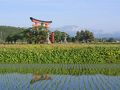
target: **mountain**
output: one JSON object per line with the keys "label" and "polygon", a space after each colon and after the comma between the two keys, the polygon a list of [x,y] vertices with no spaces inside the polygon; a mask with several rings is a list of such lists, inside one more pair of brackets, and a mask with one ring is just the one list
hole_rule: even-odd
{"label": "mountain", "polygon": [[[88,30],[94,33],[95,37],[98,38],[110,38],[111,37],[116,39],[120,39],[120,32],[118,31],[119,32],[108,33],[110,32],[105,32],[102,30],[90,29],[86,29]],[[61,31],[66,32],[71,36],[75,36],[77,31],[85,30],[85,28],[83,28],[78,26],[72,25],[68,25],[66,26],[65,26],[57,28],[52,29],[52,31],[56,30],[60,30]]]}

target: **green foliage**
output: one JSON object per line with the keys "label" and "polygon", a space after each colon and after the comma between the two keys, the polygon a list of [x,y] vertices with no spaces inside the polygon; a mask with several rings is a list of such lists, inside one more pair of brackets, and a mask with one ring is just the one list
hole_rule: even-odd
{"label": "green foliage", "polygon": [[62,35],[60,31],[59,30],[55,30],[57,31],[54,31],[55,36],[55,40],[56,42],[60,42],[61,41],[61,37]]}
{"label": "green foliage", "polygon": [[33,43],[34,42],[36,44],[40,43],[44,43],[46,40],[47,36],[47,32],[44,30],[38,29],[40,30],[35,31],[37,30],[30,30],[32,31],[28,30],[30,31],[26,34],[27,37],[26,38],[29,44]]}
{"label": "green foliage", "polygon": [[85,40],[86,44],[88,42],[94,41],[94,37],[93,33],[87,30],[83,31],[84,30],[81,31],[79,32],[78,30],[75,37],[76,37],[76,40],[80,42],[80,41],[84,42]]}
{"label": "green foliage", "polygon": [[[18,27],[6,26],[0,26],[0,39],[4,41],[5,41],[7,37],[7,40],[11,40],[10,41],[10,43],[13,39],[12,36],[13,36],[24,31],[26,29]],[[8,39],[8,38],[9,38],[9,39]]]}
{"label": "green foliage", "polygon": [[55,32],[54,30],[55,37],[54,35],[55,39],[55,42],[59,42],[64,41],[65,36],[68,36],[68,34],[64,32],[62,32],[58,30],[56,30]]}
{"label": "green foliage", "polygon": [[72,64],[83,64],[87,63],[91,64],[98,63],[120,63],[120,46],[118,45],[109,45],[111,46],[105,45],[76,45],[72,44],[74,45],[51,45],[53,46],[47,45],[12,45],[8,45],[2,46],[1,44],[0,53],[0,63],[42,63],[40,64],[47,63],[54,63],[61,64],[59,63]]}
{"label": "green foliage", "polygon": [[115,42],[115,39],[114,38],[110,38],[106,41],[109,42]]}
{"label": "green foliage", "polygon": [[44,27],[41,26],[39,29],[40,30],[34,30],[31,28],[26,28],[28,29],[16,27],[6,26],[0,26],[0,40],[7,41],[5,42],[12,43],[16,43],[18,39],[19,40],[24,41],[26,42],[26,40],[29,44],[33,42],[36,43],[41,43],[45,42],[47,36],[47,32],[46,32]]}

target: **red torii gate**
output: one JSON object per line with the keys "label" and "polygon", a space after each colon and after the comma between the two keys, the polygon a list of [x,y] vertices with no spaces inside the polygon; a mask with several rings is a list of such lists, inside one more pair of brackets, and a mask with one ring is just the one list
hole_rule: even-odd
{"label": "red torii gate", "polygon": [[[44,26],[48,32],[49,25],[53,22],[51,21],[45,21],[36,19],[32,17],[30,17],[30,19],[34,24],[33,23],[33,27],[36,31],[37,29],[38,31],[40,26]],[[52,32],[52,38],[51,42],[54,43],[54,32]],[[50,43],[49,36],[49,31],[48,34],[47,42]]]}
{"label": "red torii gate", "polygon": [[32,25],[38,29],[40,25],[41,27],[41,25],[45,26],[46,29],[48,29],[50,24],[53,22],[51,21],[45,21],[36,19],[32,17],[30,17],[30,19],[34,24]]}

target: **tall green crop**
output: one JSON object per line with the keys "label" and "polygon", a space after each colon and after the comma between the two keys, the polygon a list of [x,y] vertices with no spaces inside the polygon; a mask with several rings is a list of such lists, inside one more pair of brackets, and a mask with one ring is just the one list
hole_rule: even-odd
{"label": "tall green crop", "polygon": [[104,63],[102,64],[109,63],[120,63],[120,47],[119,43],[118,45],[79,45],[81,44],[77,45],[73,44],[74,45],[0,45],[0,63],[34,63],[42,63],[40,64],[46,63],[61,64],[59,63],[66,64],[87,64]]}

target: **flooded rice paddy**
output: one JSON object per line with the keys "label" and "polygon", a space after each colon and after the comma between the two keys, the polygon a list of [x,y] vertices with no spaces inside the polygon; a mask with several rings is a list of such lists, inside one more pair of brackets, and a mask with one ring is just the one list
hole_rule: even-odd
{"label": "flooded rice paddy", "polygon": [[[43,65],[45,64],[40,65],[36,64],[37,65],[14,65],[10,64],[12,65],[0,65],[0,90],[119,90],[120,88],[120,66],[119,64],[105,65],[92,65],[94,64],[89,65],[85,64],[87,65],[54,65]],[[35,75],[36,71],[38,75],[43,75],[44,77],[47,73],[51,79],[40,79],[34,82],[35,83],[30,83],[31,81],[34,77],[34,73]]]}

